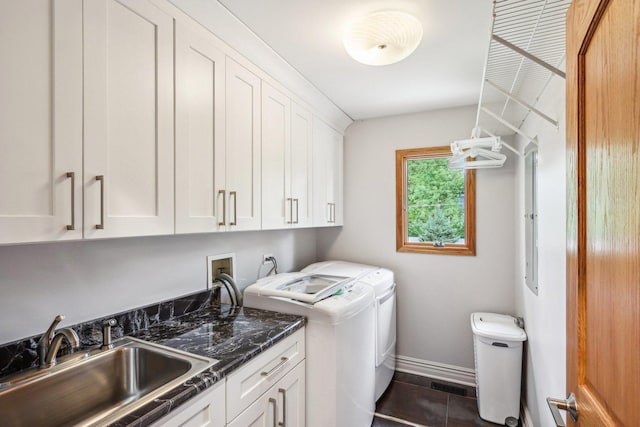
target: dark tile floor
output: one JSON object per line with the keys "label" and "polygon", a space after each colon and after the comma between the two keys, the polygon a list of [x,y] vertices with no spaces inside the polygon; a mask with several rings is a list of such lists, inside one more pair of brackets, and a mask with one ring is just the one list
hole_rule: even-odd
{"label": "dark tile floor", "polygon": [[[494,427],[498,425],[482,420],[478,414],[474,388],[404,373],[397,372],[392,382],[387,390],[377,403],[376,414],[372,427],[391,427],[414,426],[441,427]],[[442,384],[456,388],[466,396],[438,390]],[[384,418],[385,415],[395,418],[393,420]]]}

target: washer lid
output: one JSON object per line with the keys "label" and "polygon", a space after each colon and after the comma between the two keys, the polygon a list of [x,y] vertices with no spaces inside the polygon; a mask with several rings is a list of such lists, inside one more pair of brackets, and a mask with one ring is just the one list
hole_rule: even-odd
{"label": "washer lid", "polygon": [[303,272],[318,274],[324,274],[349,277],[358,278],[378,268],[374,266],[354,263],[343,261],[337,261],[325,261],[312,264],[301,270]]}
{"label": "washer lid", "polygon": [[513,316],[490,313],[478,312],[471,315],[471,325],[474,334],[488,338],[497,339],[508,341],[526,341],[526,332],[516,324],[516,320]]}
{"label": "washer lid", "polygon": [[298,273],[296,274],[278,275],[257,285],[258,291],[258,295],[288,298],[307,303],[314,304],[337,293],[340,294],[344,291],[345,286],[351,283],[354,279],[347,277],[318,274]]}

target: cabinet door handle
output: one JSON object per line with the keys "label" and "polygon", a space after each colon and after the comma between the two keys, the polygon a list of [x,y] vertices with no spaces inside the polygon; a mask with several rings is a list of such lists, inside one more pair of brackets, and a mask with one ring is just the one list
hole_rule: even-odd
{"label": "cabinet door handle", "polygon": [[222,195],[222,199],[223,205],[222,210],[223,208],[223,215],[222,222],[217,223],[219,224],[217,225],[222,226],[226,225],[226,191],[224,190],[219,190],[218,193],[218,195]]}
{"label": "cabinet door handle", "polygon": [[67,172],[66,175],[67,178],[71,178],[71,224],[66,226],[67,231],[68,230],[75,230],[75,173],[73,172]]}
{"label": "cabinet door handle", "polygon": [[292,222],[294,223],[292,224],[298,224],[299,222],[299,200],[300,199],[296,198],[292,200],[295,202],[296,209],[295,207],[296,215],[296,220]]}
{"label": "cabinet door handle", "polygon": [[237,225],[237,192],[232,190],[229,194],[229,198],[233,197],[233,203],[234,217],[233,221],[228,224],[231,226]]}
{"label": "cabinet door handle", "polygon": [[328,216],[327,223],[331,223],[331,203],[327,203],[328,211]]}
{"label": "cabinet door handle", "polygon": [[277,425],[277,400],[274,398],[269,398],[269,403],[273,403],[274,407],[273,418],[273,427],[276,427]]}
{"label": "cabinet door handle", "polygon": [[286,200],[289,204],[289,220],[285,222],[287,223],[285,224],[292,224],[293,222],[293,200],[295,199],[290,198],[286,198]]}
{"label": "cabinet door handle", "polygon": [[333,216],[332,217],[332,223],[336,223],[336,205],[334,202],[332,205]]}
{"label": "cabinet door handle", "polygon": [[277,424],[281,427],[286,427],[286,414],[287,416],[286,408],[286,390],[282,388],[279,388],[277,392],[282,393],[283,397],[282,404],[283,417],[283,421]]}
{"label": "cabinet door handle", "polygon": [[281,359],[279,363],[266,373],[265,371],[261,372],[261,376],[265,376],[265,377],[270,375],[283,367],[289,359],[287,358],[289,357],[281,357]]}
{"label": "cabinet door handle", "polygon": [[100,182],[100,223],[96,225],[96,229],[104,229],[104,175],[97,175],[95,180]]}

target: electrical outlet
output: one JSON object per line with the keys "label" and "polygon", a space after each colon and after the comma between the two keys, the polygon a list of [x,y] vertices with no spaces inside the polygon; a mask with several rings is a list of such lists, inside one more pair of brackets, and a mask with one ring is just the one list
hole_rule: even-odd
{"label": "electrical outlet", "polygon": [[274,257],[274,255],[270,253],[263,255],[263,259],[262,264],[265,265],[269,264],[272,262],[268,260],[269,258]]}
{"label": "electrical outlet", "polygon": [[231,253],[232,254],[226,254],[207,256],[207,288],[213,286],[213,281],[216,276],[221,273],[225,273],[229,275],[233,278],[235,273],[235,254]]}

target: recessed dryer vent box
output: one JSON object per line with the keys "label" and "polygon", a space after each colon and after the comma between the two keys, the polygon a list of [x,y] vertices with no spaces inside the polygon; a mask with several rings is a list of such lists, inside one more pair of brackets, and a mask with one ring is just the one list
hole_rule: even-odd
{"label": "recessed dryer vent box", "polygon": [[225,273],[229,275],[234,279],[235,267],[235,255],[233,252],[228,254],[224,254],[207,256],[207,288],[212,287],[215,276],[221,273]]}

